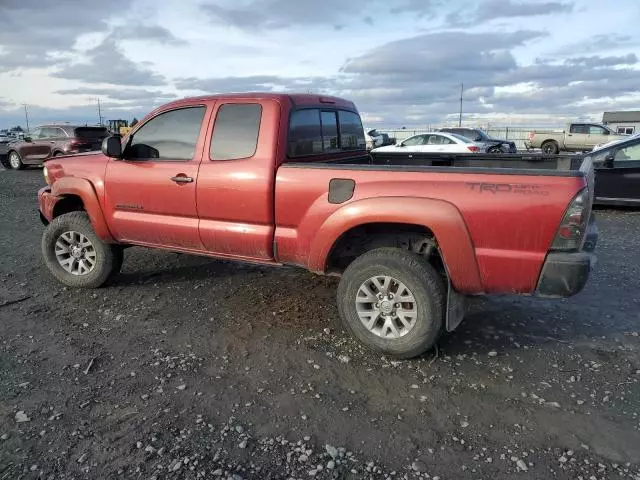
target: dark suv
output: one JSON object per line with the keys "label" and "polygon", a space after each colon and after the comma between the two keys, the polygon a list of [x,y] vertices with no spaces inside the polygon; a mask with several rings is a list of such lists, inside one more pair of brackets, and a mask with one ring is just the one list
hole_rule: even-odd
{"label": "dark suv", "polygon": [[461,135],[468,138],[473,141],[477,142],[481,142],[487,145],[487,153],[517,153],[517,148],[515,142],[492,138],[487,133],[480,129],[467,128],[461,127],[449,127],[445,128],[441,128],[439,131]]}
{"label": "dark suv", "polygon": [[99,126],[84,126],[64,124],[60,125],[44,125],[34,129],[22,139],[9,143],[7,155],[6,166],[16,169],[20,169],[27,165],[40,165],[51,157],[100,150],[103,139],[109,135],[107,128]]}

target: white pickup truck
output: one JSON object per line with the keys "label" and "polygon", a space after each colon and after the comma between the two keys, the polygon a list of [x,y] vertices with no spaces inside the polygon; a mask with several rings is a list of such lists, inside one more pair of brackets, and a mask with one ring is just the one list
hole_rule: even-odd
{"label": "white pickup truck", "polygon": [[556,154],[562,151],[569,152],[579,152],[592,150],[596,145],[600,145],[617,139],[624,138],[626,135],[618,134],[607,127],[603,125],[595,123],[570,123],[564,130],[554,131],[533,131],[529,133],[528,138],[525,142],[526,149],[531,149],[540,148],[545,154]]}

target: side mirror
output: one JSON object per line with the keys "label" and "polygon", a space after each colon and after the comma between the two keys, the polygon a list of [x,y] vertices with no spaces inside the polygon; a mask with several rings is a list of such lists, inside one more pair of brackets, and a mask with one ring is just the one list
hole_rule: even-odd
{"label": "side mirror", "polygon": [[31,139],[33,138],[29,136],[25,136],[24,138],[23,136],[23,141],[28,142],[26,143],[30,143],[34,140]]}
{"label": "side mirror", "polygon": [[478,137],[477,135],[474,139],[474,141],[478,142],[482,141],[482,137],[478,135]]}
{"label": "side mirror", "polygon": [[610,168],[612,168],[614,164],[615,154],[614,152],[610,152],[605,158],[603,163],[605,167]]}
{"label": "side mirror", "polygon": [[604,135],[610,135],[611,132],[609,130],[605,130],[604,133]]}
{"label": "side mirror", "polygon": [[122,150],[121,139],[119,135],[113,135],[103,139],[102,144],[101,150],[104,155],[111,158],[122,158]]}

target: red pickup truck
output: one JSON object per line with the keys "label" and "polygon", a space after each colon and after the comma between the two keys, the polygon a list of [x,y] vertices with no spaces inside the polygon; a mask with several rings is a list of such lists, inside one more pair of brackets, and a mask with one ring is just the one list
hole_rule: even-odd
{"label": "red pickup truck", "polygon": [[430,349],[443,331],[455,328],[464,314],[464,298],[469,295],[512,294],[565,297],[582,290],[592,267],[597,234],[591,213],[594,176],[590,159],[576,163],[570,157],[525,155],[371,156],[366,151],[362,123],[353,103],[338,98],[313,95],[237,94],[191,98],[170,103],[153,111],[123,139],[115,135],[104,140],[101,152],[59,157],[46,162],[44,173],[48,186],[38,192],[41,217],[46,226],[42,240],[42,252],[48,268],[57,279],[71,287],[100,287],[121,269],[124,247],[135,245],[270,265],[297,265],[317,273],[341,275],[337,298],[340,315],[347,328],[364,344],[383,353],[408,358]]}

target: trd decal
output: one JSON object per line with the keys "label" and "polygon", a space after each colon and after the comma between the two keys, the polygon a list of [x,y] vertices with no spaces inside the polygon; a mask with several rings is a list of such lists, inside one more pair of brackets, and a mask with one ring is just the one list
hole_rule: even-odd
{"label": "trd decal", "polygon": [[116,204],[116,208],[126,210],[144,210],[144,208],[142,206],[134,204]]}
{"label": "trd decal", "polygon": [[497,194],[504,193],[508,193],[524,195],[547,196],[549,195],[549,191],[544,189],[545,187],[541,185],[527,184],[516,184],[494,183],[472,182],[468,182],[467,185],[471,191],[481,193]]}

